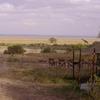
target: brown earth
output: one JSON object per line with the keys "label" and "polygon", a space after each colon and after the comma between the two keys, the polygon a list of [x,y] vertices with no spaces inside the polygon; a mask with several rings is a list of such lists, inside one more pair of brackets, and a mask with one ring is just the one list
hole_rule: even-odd
{"label": "brown earth", "polygon": [[[66,94],[66,96],[63,95],[58,93],[52,93],[52,89],[59,87],[59,86],[52,85],[50,86],[45,85],[47,86],[36,85],[36,84],[31,85],[27,84],[27,85],[22,83],[21,81],[14,81],[6,79],[0,79],[0,100],[79,100],[81,99],[75,95],[74,92],[70,92]],[[86,99],[82,99],[80,100],[85,100]]]}

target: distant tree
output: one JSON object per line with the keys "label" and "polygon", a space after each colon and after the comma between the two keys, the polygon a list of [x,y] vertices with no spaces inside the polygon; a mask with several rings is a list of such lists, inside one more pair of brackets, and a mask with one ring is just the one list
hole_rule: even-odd
{"label": "distant tree", "polygon": [[55,44],[56,44],[57,40],[56,38],[52,37],[50,38],[49,39],[50,43]]}
{"label": "distant tree", "polygon": [[99,32],[97,37],[100,38],[100,32]]}
{"label": "distant tree", "polygon": [[13,54],[11,55],[18,54],[23,54],[25,51],[21,45],[14,45],[12,46],[8,46],[7,50],[4,51],[4,54]]}

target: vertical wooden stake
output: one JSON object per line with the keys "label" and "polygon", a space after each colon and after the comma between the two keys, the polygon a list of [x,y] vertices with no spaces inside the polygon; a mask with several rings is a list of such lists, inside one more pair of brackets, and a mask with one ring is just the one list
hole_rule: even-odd
{"label": "vertical wooden stake", "polygon": [[78,78],[78,82],[80,85],[80,74],[81,62],[81,49],[80,47],[79,54],[79,69]]}
{"label": "vertical wooden stake", "polygon": [[75,79],[75,74],[74,71],[75,73],[75,68],[74,64],[75,56],[74,47],[73,49],[73,79]]}

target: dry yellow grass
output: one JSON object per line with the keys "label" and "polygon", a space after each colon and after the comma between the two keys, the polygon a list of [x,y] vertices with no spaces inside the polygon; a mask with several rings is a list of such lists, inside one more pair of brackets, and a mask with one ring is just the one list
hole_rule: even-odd
{"label": "dry yellow grass", "polygon": [[[26,38],[28,37],[19,37],[15,36],[17,37],[13,36],[9,37],[5,36],[1,36],[0,39],[0,43],[6,43],[10,44],[8,43],[17,44],[29,44],[42,43],[50,44],[49,40],[50,39],[45,37],[43,38],[44,37],[40,38],[42,37],[38,38],[39,37],[36,38],[32,37],[34,38],[30,37]],[[59,38],[61,37],[55,39],[57,39],[57,44],[84,44],[84,40],[83,42],[82,38]],[[100,41],[100,39],[96,38],[83,38],[88,41],[89,44],[91,44],[96,41]]]}

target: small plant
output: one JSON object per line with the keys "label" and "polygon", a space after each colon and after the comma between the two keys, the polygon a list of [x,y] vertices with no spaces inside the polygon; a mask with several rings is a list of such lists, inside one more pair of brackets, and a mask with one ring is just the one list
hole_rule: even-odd
{"label": "small plant", "polygon": [[53,48],[47,47],[46,47],[42,49],[41,53],[56,53],[56,52]]}
{"label": "small plant", "polygon": [[11,55],[16,54],[23,54],[25,51],[21,45],[14,45],[12,46],[8,46],[7,50],[4,51],[4,54],[13,54]]}

